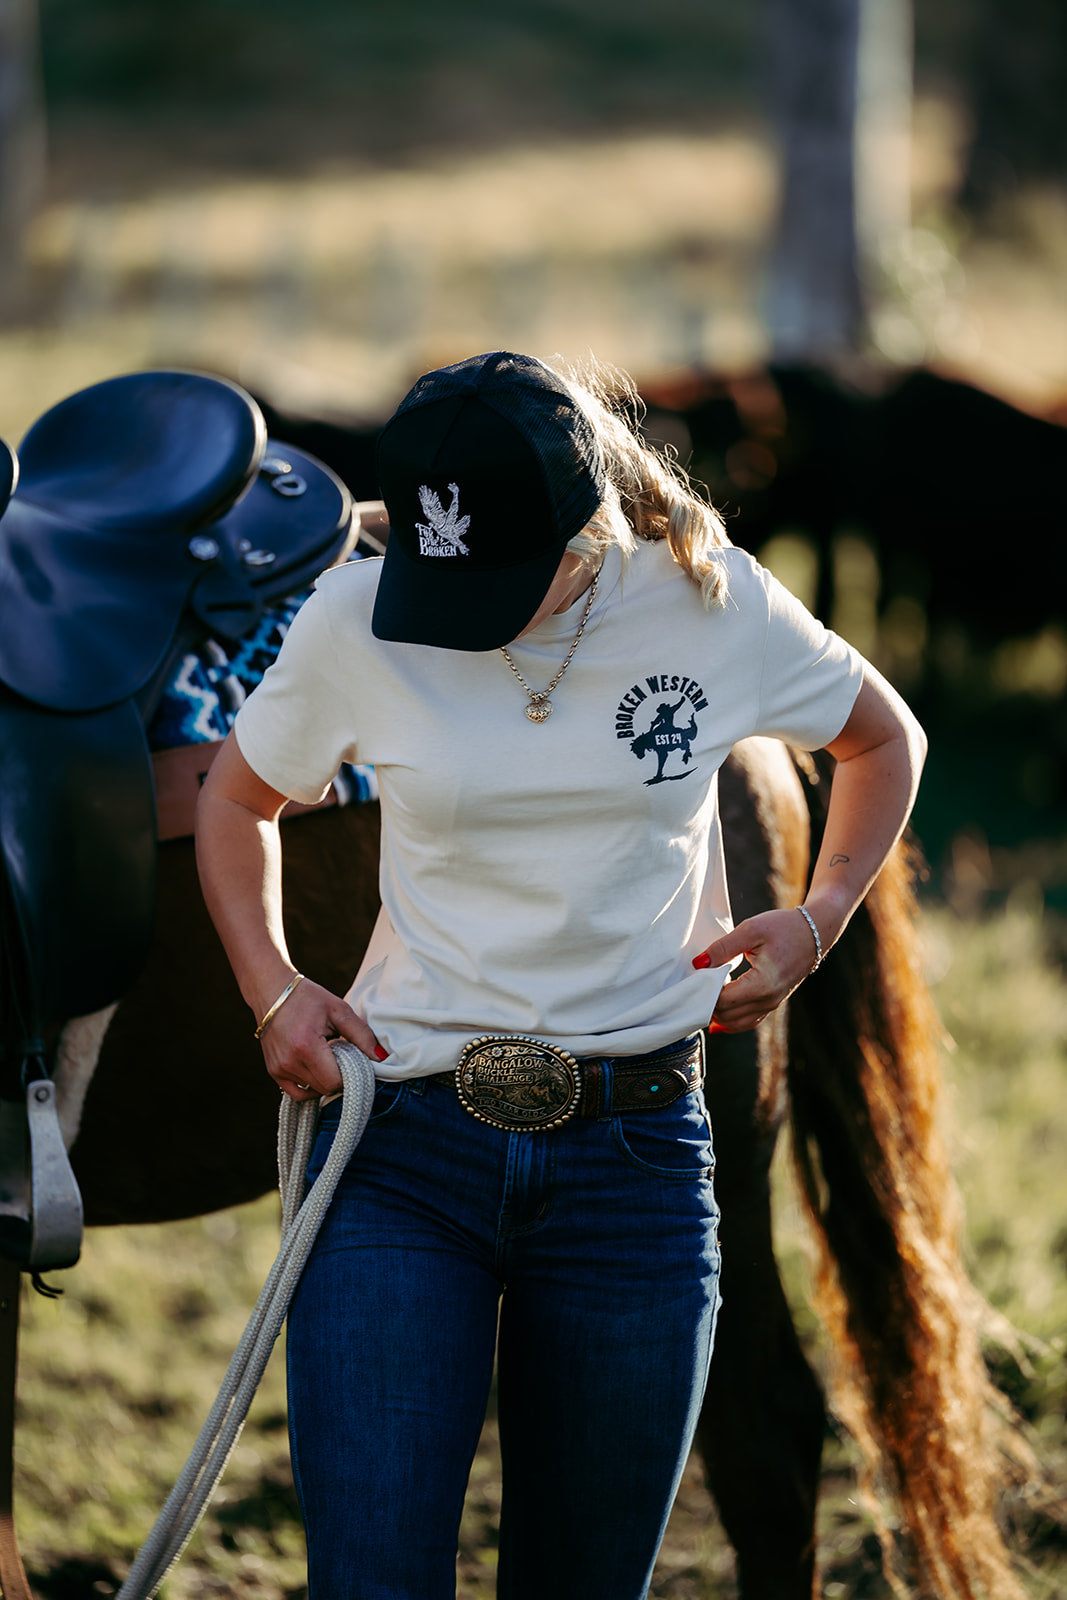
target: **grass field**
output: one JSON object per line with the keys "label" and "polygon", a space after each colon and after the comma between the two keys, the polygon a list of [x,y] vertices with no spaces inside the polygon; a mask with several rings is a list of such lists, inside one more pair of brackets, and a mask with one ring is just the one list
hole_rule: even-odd
{"label": "grass field", "polygon": [[[270,1199],[185,1224],[92,1231],[79,1267],[62,1276],[63,1299],[25,1298],[17,1467],[19,1524],[28,1566],[41,1600],[113,1595],[193,1442],[276,1249],[277,1205]],[[928,907],[924,920],[927,962],[946,1027],[947,1115],[968,1218],[966,1248],[972,1275],[990,1304],[1018,1330],[1014,1354],[1000,1341],[988,1345],[994,1371],[1024,1415],[1048,1476],[1041,1512],[1019,1493],[1004,1508],[1024,1583],[1036,1600],[1051,1600],[1067,1591],[1067,1538],[1052,1502],[1067,1478],[1064,1355],[1067,1302],[1067,1164],[1062,1119],[1067,1063],[1067,1000],[1060,973],[1047,957],[1039,910],[1023,896],[993,915],[964,922],[942,907]],[[302,1541],[287,1462],[282,1361],[276,1353],[218,1495],[164,1594],[169,1600],[228,1595],[253,1600],[297,1600],[303,1593]],[[827,1440],[820,1541],[826,1600],[883,1600],[888,1594],[869,1520],[859,1503],[850,1441],[837,1430]],[[735,1594],[732,1561],[694,1460],[690,1464],[657,1569],[656,1600],[727,1600]],[[462,1600],[488,1600],[492,1596],[499,1483],[491,1417],[470,1480],[459,1562]],[[800,1322],[817,1366],[823,1355],[805,1296],[806,1244],[784,1159],[778,1171],[778,1245]]]}

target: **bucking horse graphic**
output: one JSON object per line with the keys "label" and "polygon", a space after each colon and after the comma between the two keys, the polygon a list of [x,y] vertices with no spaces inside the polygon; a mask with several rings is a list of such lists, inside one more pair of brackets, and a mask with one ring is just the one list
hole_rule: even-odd
{"label": "bucking horse graphic", "polygon": [[[648,752],[657,756],[657,770],[653,777],[645,781],[645,786],[684,778],[696,769],[689,765],[693,758],[690,746],[697,732],[696,715],[692,715],[687,727],[677,728],[673,719],[685,702],[684,694],[676,704],[661,703],[657,706],[655,718],[647,731],[631,741],[630,749],[641,760]],[[666,774],[664,769],[669,757],[676,751],[681,753],[683,771]]]}

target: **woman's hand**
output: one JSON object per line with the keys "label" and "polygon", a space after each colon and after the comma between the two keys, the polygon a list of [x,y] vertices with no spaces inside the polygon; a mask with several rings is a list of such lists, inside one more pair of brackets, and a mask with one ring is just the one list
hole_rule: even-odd
{"label": "woman's hand", "polygon": [[[282,921],[281,858],[278,819],[287,797],[263,782],[243,758],[232,732],[218,753],[200,793],[197,810],[197,858],[205,900],[253,1018],[261,1021],[297,975],[286,945]],[[373,1059],[384,1060],[386,1055],[364,1020],[343,1000],[307,978],[300,980],[273,1014],[261,1037],[267,1069],[284,1093],[299,1101],[340,1089],[342,1078],[327,1041],[340,1037],[349,1040]]]}
{"label": "woman's hand", "polygon": [[309,979],[302,980],[278,1010],[260,1038],[268,1073],[289,1097],[299,1102],[342,1089],[341,1075],[328,1041],[340,1037],[350,1041],[374,1060],[385,1060],[386,1054],[364,1020],[344,1001]]}
{"label": "woman's hand", "polygon": [[812,931],[798,910],[775,910],[747,919],[710,945],[692,964],[696,967],[722,966],[741,954],[748,960],[750,968],[724,985],[711,1021],[711,1031],[741,1032],[753,1029],[800,985],[816,964],[817,953]]}

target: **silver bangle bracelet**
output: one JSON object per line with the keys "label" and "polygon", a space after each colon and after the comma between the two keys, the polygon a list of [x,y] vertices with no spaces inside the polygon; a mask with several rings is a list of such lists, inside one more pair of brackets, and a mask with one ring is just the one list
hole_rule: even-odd
{"label": "silver bangle bracelet", "polygon": [[819,931],[811,915],[803,905],[798,905],[795,909],[804,917],[810,929],[814,939],[816,948],[816,959],[810,971],[815,972],[823,961],[823,950]]}

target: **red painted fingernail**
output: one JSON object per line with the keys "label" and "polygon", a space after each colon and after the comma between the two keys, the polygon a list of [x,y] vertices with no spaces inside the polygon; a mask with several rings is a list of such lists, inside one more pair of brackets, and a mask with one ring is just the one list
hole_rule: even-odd
{"label": "red painted fingernail", "polygon": [[692,961],[693,968],[698,969],[705,969],[710,967],[711,963],[710,955],[706,952],[702,952],[695,957]]}
{"label": "red painted fingernail", "polygon": [[716,1033],[724,1033],[728,1031],[722,1024],[712,1019],[709,1025],[709,1032],[713,1034]]}
{"label": "red painted fingernail", "polygon": [[384,1061],[388,1056],[388,1051],[383,1048],[379,1045],[376,1045],[374,1052],[377,1060]]}

